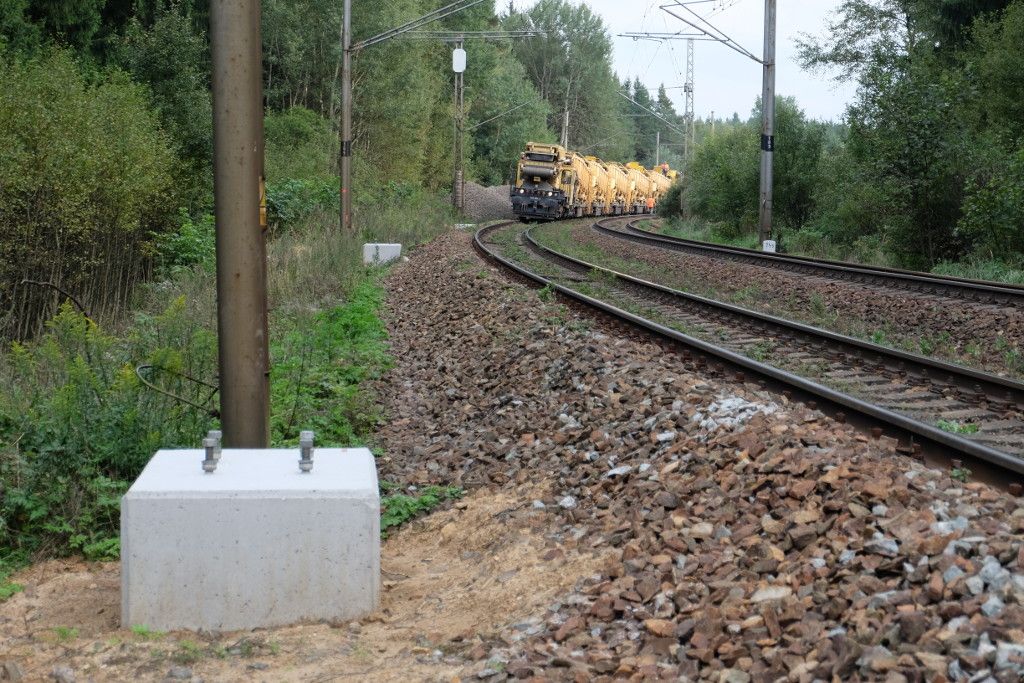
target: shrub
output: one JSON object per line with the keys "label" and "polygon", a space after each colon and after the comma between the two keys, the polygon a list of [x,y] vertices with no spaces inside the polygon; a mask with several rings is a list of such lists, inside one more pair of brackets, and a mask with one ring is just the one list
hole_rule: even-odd
{"label": "shrub", "polygon": [[0,322],[0,336],[23,338],[38,332],[60,302],[51,287],[23,284],[24,279],[53,284],[75,296],[93,314],[120,312],[146,270],[149,234],[163,230],[170,198],[173,153],[154,113],[148,107],[148,93],[117,71],[89,82],[66,52],[54,51],[26,61],[0,53],[0,67],[6,75],[0,93],[0,311],[17,311]]}
{"label": "shrub", "polygon": [[264,120],[266,177],[270,183],[278,183],[287,180],[298,180],[317,179],[330,174],[336,165],[334,157],[337,149],[337,139],[328,121],[305,107],[295,106],[285,111],[267,113]]}

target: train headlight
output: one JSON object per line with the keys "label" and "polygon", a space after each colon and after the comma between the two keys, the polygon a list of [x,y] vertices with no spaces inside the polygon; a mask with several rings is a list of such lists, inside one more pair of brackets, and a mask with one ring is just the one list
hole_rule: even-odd
{"label": "train headlight", "polygon": [[525,194],[525,189],[521,188],[517,191],[521,194]]}
{"label": "train headlight", "polygon": [[549,197],[553,196],[553,192],[549,191],[547,193],[548,198]]}

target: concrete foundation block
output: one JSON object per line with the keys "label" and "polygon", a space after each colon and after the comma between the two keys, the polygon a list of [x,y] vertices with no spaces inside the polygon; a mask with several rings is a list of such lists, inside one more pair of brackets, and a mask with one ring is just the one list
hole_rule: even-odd
{"label": "concrete foundation block", "polygon": [[214,473],[203,473],[204,450],[160,450],[122,500],[121,517],[122,565],[122,626],[142,625],[159,631],[180,629],[222,631],[276,626],[305,621],[350,619],[372,611],[378,606],[380,586],[380,502],[375,462],[369,450],[317,448],[311,473],[299,472],[299,449],[224,449]]}
{"label": "concrete foundation block", "polygon": [[401,255],[402,244],[373,243],[366,243],[363,247],[363,263],[369,265],[381,265],[399,259]]}

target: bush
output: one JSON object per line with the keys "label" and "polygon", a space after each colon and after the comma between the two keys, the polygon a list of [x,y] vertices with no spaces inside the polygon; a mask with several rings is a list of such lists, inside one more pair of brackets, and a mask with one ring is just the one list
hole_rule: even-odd
{"label": "bush", "polygon": [[183,207],[179,211],[180,227],[175,231],[155,235],[155,246],[157,253],[157,263],[163,275],[168,276],[197,265],[209,268],[215,268],[215,224],[213,214],[204,214],[195,222]]}
{"label": "bush", "polygon": [[329,121],[310,110],[296,105],[285,111],[267,113],[264,120],[266,177],[271,184],[287,180],[320,179],[331,174],[336,167],[336,153],[338,141]]}
{"label": "bush", "polygon": [[[79,551],[90,557],[116,556],[119,498],[155,450],[162,446],[191,445],[212,423],[208,414],[188,408],[143,386],[134,372],[136,364],[149,363],[173,372],[211,379],[214,375],[215,343],[213,335],[189,318],[182,298],[158,316],[139,316],[134,332],[123,339],[111,336],[66,304],[38,340],[24,345],[16,343],[0,361],[0,480],[4,494],[0,500],[0,565],[35,555]],[[174,375],[165,375],[158,384],[201,403],[207,396],[195,386]]]}
{"label": "bush", "polygon": [[658,215],[664,218],[682,218],[683,212],[680,203],[681,196],[685,193],[682,180],[675,182],[660,200],[657,206],[657,211]]}
{"label": "bush", "polygon": [[0,320],[0,336],[23,338],[38,332],[60,302],[50,287],[22,285],[24,279],[51,283],[74,295],[93,315],[121,312],[135,284],[146,274],[149,235],[164,229],[170,200],[173,153],[154,113],[149,109],[146,89],[130,82],[117,71],[92,82],[86,80],[67,52],[56,51],[24,61],[0,53],[0,67],[6,75],[0,94],[0,311],[17,311],[16,315]]}

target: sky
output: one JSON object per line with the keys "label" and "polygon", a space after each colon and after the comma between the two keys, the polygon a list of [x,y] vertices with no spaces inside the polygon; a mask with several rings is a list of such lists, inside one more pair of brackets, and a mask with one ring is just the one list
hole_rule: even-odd
{"label": "sky", "polygon": [[[591,0],[583,3],[603,18],[614,43],[614,68],[621,80],[624,76],[637,77],[655,94],[659,84],[664,83],[673,102],[679,114],[684,112],[684,94],[680,86],[685,82],[686,40],[656,42],[618,37],[619,32],[675,32],[686,28],[682,22],[658,8],[674,0]],[[794,96],[809,118],[840,121],[855,88],[850,84],[838,84],[826,75],[802,71],[796,60],[796,39],[802,32],[821,37],[826,33],[830,14],[842,0],[779,0],[777,12],[777,60],[776,93],[781,96]],[[706,118],[714,111],[716,118],[729,118],[735,112],[746,119],[762,89],[762,66],[718,43],[695,42],[694,110],[697,118]],[[762,56],[764,39],[764,0],[708,0],[691,6],[703,16],[710,16],[711,23],[756,56]],[[534,4],[535,0],[513,0],[517,9],[525,9]],[[686,15],[684,10],[676,10],[677,14]]]}

